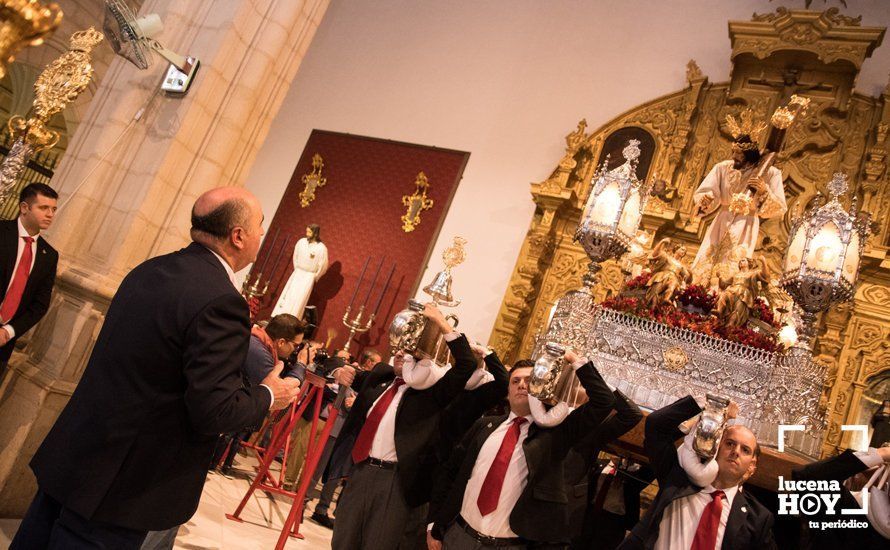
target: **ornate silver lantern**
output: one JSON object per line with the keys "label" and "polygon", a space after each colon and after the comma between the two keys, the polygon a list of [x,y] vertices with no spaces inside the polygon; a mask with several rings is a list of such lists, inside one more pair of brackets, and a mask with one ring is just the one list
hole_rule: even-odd
{"label": "ornate silver lantern", "polygon": [[[637,179],[636,168],[640,154],[639,140],[630,140],[622,152],[626,162],[612,170],[608,170],[608,157],[594,176],[590,195],[582,212],[581,219],[574,238],[580,243],[591,260],[587,273],[582,277],[582,288],[567,292],[557,302],[545,336],[540,340],[547,344],[535,350],[534,357],[539,361],[556,348],[580,351],[589,350],[588,339],[595,325],[593,288],[596,283],[597,274],[601,269],[600,262],[619,257],[627,252],[635,239],[648,195],[648,186]],[[540,393],[530,383],[530,393],[549,405],[561,399],[572,406],[585,397],[573,369],[563,369],[561,361],[550,361],[553,372],[546,376],[536,364],[535,372],[540,380],[548,379],[547,385],[542,383]]]}
{"label": "ornate silver lantern", "polygon": [[847,176],[843,173],[836,173],[828,186],[830,200],[816,208],[809,209],[794,221],[789,236],[790,245],[786,253],[783,271],[782,285],[802,312],[803,324],[799,346],[809,350],[815,335],[817,314],[838,303],[850,300],[853,296],[862,252],[870,233],[870,217],[868,213],[856,212],[856,199],[852,199],[850,212],[845,211],[838,199],[848,190]]}
{"label": "ornate silver lantern", "polygon": [[608,156],[594,176],[591,192],[583,211],[574,239],[579,242],[592,261],[590,265],[591,274],[595,275],[601,269],[598,264],[609,259],[619,257],[628,251],[635,236],[648,198],[648,185],[640,181],[635,174],[640,154],[639,140],[631,139],[622,152],[626,162],[613,170],[608,170]]}
{"label": "ornate silver lantern", "polygon": [[[443,366],[451,360],[450,353],[438,328],[427,323],[422,314],[425,305],[415,300],[408,300],[408,308],[397,313],[389,326],[389,338],[391,352],[405,351],[419,358],[428,358]],[[444,270],[438,273],[430,284],[422,289],[438,305],[453,307],[460,304],[460,300],[454,299],[451,289],[451,269],[464,261],[466,254],[463,248],[467,241],[460,237],[454,237],[453,244],[443,252]],[[459,321],[455,315],[450,314],[445,317],[456,327]]]}
{"label": "ornate silver lantern", "polygon": [[724,430],[726,419],[726,410],[730,402],[728,398],[707,393],[706,398],[706,405],[701,415],[693,440],[693,449],[702,460],[709,460],[716,455],[720,439]]}

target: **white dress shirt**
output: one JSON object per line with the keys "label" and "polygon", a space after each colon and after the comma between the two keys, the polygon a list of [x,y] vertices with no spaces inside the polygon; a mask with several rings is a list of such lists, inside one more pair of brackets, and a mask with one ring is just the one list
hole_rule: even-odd
{"label": "white dress shirt", "polygon": [[[700,492],[674,500],[665,510],[660,524],[659,535],[653,550],[683,550],[691,548],[699,523],[706,506],[713,500],[712,493],[716,490],[713,486],[709,485]],[[720,521],[718,526],[715,550],[722,549],[722,542],[733,501],[739,490],[738,486],[724,489],[725,497],[723,501]]]}
{"label": "white dress shirt", "polygon": [[[395,443],[395,434],[397,410],[401,400],[408,388],[407,384],[403,384],[397,389],[396,393],[380,421],[369,452],[369,456],[376,459],[391,462],[397,462],[398,458]],[[370,415],[377,403],[389,391],[388,387],[373,403],[366,414],[366,418]],[[455,340],[461,335],[457,332],[452,332],[444,335],[444,339],[448,342]]]}
{"label": "white dress shirt", "polygon": [[[240,292],[237,285],[233,268],[229,265],[227,261],[218,254],[209,248],[205,247],[217,258],[224,268],[230,281],[235,289]],[[270,387],[264,384],[260,384],[258,385],[267,389],[270,395],[270,401],[269,410],[271,410],[274,403],[274,393]],[[273,357],[273,361],[277,361],[278,357]]]}
{"label": "white dress shirt", "polygon": [[[17,219],[18,231],[18,244],[16,260],[4,297],[8,292],[19,266],[20,261],[26,245],[25,237],[32,237],[34,240],[30,243],[32,257],[28,272],[29,274],[33,268],[36,257],[36,243],[39,233],[32,235],[24,228],[20,218]],[[5,324],[1,327],[8,332],[10,340],[15,337],[15,330],[11,325]],[[6,320],[0,320],[1,323]]]}
{"label": "white dress shirt", "polygon": [[507,432],[517,415],[511,412],[505,421],[496,428],[485,441],[480,450],[465,489],[460,514],[469,525],[478,532],[491,537],[510,538],[518,536],[510,529],[509,519],[515,505],[528,483],[528,467],[523,447],[523,443],[534,420],[530,415],[525,417],[527,421],[521,424],[519,437],[507,468],[496,510],[483,517],[477,503],[484,481],[494,461]]}
{"label": "white dress shirt", "polygon": [[[396,391],[396,393],[380,421],[369,452],[369,456],[373,458],[390,462],[397,462],[398,459],[395,444],[395,433],[397,409],[402,398],[408,388],[407,384],[402,384]],[[381,393],[369,409],[367,414],[370,415],[377,403],[389,390],[389,387],[387,390]]]}

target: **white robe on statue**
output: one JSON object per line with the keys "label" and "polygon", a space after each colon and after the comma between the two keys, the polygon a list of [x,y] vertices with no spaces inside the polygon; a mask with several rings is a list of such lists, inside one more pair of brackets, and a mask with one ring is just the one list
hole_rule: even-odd
{"label": "white robe on statue", "polygon": [[302,238],[295,245],[293,257],[293,263],[294,269],[287,282],[272,312],[272,316],[284,313],[291,314],[301,319],[303,312],[315,283],[326,271],[328,267],[328,256],[326,246],[320,242],[309,242],[307,238]]}
{"label": "white robe on statue", "polygon": [[760,218],[771,218],[783,215],[787,209],[784,193],[781,171],[771,166],[764,177],[768,192],[756,215],[741,215],[732,213],[729,209],[733,194],[744,192],[748,179],[756,174],[756,167],[750,167],[742,171],[734,169],[732,159],[715,164],[693,195],[695,204],[699,204],[706,195],[713,198],[710,210],[720,209],[708,229],[692,265],[693,278],[695,283],[707,286],[713,275],[712,271],[715,266],[729,262],[736,262],[742,257],[751,258],[758,243]]}

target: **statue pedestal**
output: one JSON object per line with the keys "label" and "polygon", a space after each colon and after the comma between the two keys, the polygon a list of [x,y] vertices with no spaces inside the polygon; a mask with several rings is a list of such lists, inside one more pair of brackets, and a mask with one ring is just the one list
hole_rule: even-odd
{"label": "statue pedestal", "polygon": [[[779,425],[805,425],[805,431],[787,431],[783,447],[814,458],[819,456],[823,438],[823,417],[819,412],[825,366],[814,361],[810,353],[795,349],[785,353],[774,353],[626,314],[595,305],[588,313],[575,311],[571,317],[587,317],[591,329],[582,347],[578,345],[577,334],[560,334],[560,327],[577,327],[579,323],[554,323],[547,335],[548,342],[572,343],[573,347],[585,350],[607,382],[621,390],[644,409],[655,410],[689,394],[703,399],[707,392],[723,395],[737,402],[740,409],[739,421],[752,429],[762,446],[779,447]],[[569,316],[558,309],[553,320]],[[568,301],[564,304],[570,308],[574,302]]]}

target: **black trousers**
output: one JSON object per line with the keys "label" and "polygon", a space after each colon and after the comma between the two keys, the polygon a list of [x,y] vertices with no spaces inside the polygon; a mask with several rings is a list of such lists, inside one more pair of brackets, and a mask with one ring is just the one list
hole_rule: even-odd
{"label": "black trousers", "polygon": [[36,494],[10,546],[10,550],[78,550],[82,549],[99,550],[139,550],[148,532],[134,530],[88,520],[63,507],[60,503],[38,489]]}

